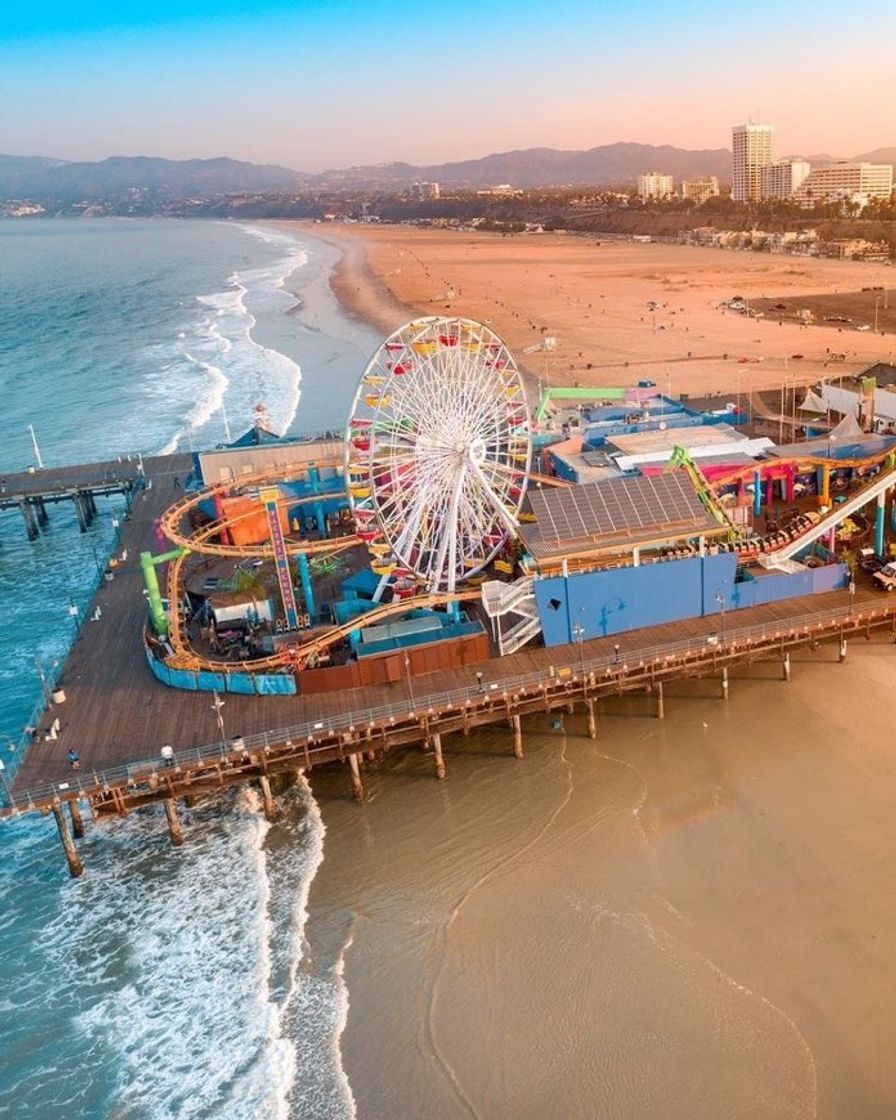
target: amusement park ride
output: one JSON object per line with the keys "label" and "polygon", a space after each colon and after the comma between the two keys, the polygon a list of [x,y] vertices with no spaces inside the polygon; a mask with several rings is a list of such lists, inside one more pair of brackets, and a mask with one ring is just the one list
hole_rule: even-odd
{"label": "amusement park ride", "polygon": [[[168,664],[175,668],[224,672],[303,668],[351,632],[415,608],[449,607],[479,597],[484,571],[505,552],[515,533],[531,467],[531,421],[523,382],[509,349],[490,328],[469,319],[430,317],[408,323],[384,340],[361,376],[346,429],[343,457],[314,464],[342,472],[353,532],[314,540],[284,532],[285,511],[320,500],[319,494],[296,498],[278,487],[296,478],[296,467],[252,474],[187,494],[163,514],[159,529],[176,548],[160,557],[142,557],[154,631],[169,646]],[[199,651],[190,640],[185,611],[185,575],[190,556],[272,560],[288,633],[295,636],[271,655],[240,663]],[[303,587],[310,581],[309,560],[343,552],[366,545],[370,570],[379,577],[372,608],[358,618],[305,633],[300,630],[290,562],[296,560]],[[256,497],[267,517],[268,540],[255,544],[232,544],[239,522],[257,515],[257,507],[195,527],[191,523],[202,505],[222,509],[219,499],[236,491]],[[167,605],[163,602],[154,567],[167,561]]]}

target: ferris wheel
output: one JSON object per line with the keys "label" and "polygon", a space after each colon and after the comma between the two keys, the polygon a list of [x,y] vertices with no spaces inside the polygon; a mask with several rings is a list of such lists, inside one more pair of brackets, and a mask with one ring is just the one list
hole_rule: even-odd
{"label": "ferris wheel", "polygon": [[358,536],[369,546],[373,571],[393,581],[398,594],[412,595],[421,584],[431,591],[452,591],[498,556],[517,527],[517,516],[525,492],[531,460],[530,416],[522,379],[507,346],[489,327],[466,318],[430,317],[410,322],[390,335],[374,354],[359,383],[347,428],[345,451],[346,481]]}

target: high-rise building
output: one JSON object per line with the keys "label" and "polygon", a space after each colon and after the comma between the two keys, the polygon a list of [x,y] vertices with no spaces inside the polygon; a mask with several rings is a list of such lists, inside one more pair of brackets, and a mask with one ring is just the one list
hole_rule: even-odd
{"label": "high-rise building", "polygon": [[418,181],[411,184],[411,193],[414,198],[421,201],[430,200],[435,200],[440,198],[440,184],[437,182],[422,182]]}
{"label": "high-rise building", "polygon": [[761,198],[766,199],[790,199],[811,172],[811,164],[803,159],[796,158],[777,161],[760,169]]}
{"label": "high-rise building", "polygon": [[673,176],[653,171],[638,176],[638,191],[640,199],[645,202],[651,199],[660,199],[672,196],[674,192],[674,181]]}
{"label": "high-rise building", "polygon": [[840,200],[856,201],[864,205],[871,198],[889,198],[893,188],[893,167],[889,164],[839,162],[814,168],[798,188],[795,197],[804,206],[809,207],[821,203]]}
{"label": "high-rise building", "polygon": [[772,164],[773,126],[760,124],[749,123],[733,127],[732,134],[733,158],[732,199],[737,202],[759,201],[762,196],[760,176],[762,168]]}
{"label": "high-rise building", "polygon": [[705,178],[683,181],[681,185],[682,199],[692,199],[698,203],[702,203],[708,199],[719,195],[719,184],[717,176],[710,176]]}

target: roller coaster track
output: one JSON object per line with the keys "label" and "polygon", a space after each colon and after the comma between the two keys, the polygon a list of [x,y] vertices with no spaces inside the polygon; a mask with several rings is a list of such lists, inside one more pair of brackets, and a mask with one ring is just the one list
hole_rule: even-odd
{"label": "roller coaster track", "polygon": [[[455,601],[479,599],[479,588],[448,594],[426,594],[381,605],[346,623],[332,627],[299,645],[292,645],[276,654],[248,662],[236,662],[199,655],[188,640],[183,612],[183,583],[185,562],[190,553],[243,558],[274,558],[272,544],[228,545],[212,542],[212,538],[241,520],[257,515],[254,509],[225,521],[213,521],[188,534],[181,529],[183,518],[203,502],[238,488],[273,485],[296,473],[294,467],[287,470],[259,472],[213,486],[183,498],[168,508],[160,520],[160,529],[168,539],[184,551],[169,564],[166,583],[168,602],[169,641],[174,654],[167,662],[174,668],[220,672],[256,672],[293,666],[300,669],[314,656],[358,629],[419,607],[446,606]],[[289,555],[332,555],[360,545],[358,539],[352,534],[346,537],[311,541],[284,541]],[[297,497],[285,496],[277,503],[293,507],[345,496],[345,491],[330,491],[325,493]],[[332,460],[315,465],[337,465]]]}

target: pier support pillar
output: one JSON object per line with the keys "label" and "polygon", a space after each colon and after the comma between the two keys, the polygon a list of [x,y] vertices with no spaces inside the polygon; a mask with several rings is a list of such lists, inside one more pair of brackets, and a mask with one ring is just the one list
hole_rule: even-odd
{"label": "pier support pillar", "polygon": [[664,695],[663,684],[661,681],[656,683],[656,717],[659,719],[664,719]]}
{"label": "pier support pillar", "polygon": [[442,780],[446,777],[446,770],[443,758],[440,733],[434,733],[431,738],[431,742],[434,755],[435,768],[437,779]]}
{"label": "pier support pillar", "polygon": [[729,676],[727,667],[723,667],[721,674],[721,698],[726,701],[729,699]]}
{"label": "pier support pillar", "polygon": [[519,714],[512,715],[512,724],[514,737],[513,748],[514,757],[519,758],[523,758],[523,745],[521,723],[521,718]]}
{"label": "pier support pillar", "polygon": [[276,820],[277,814],[272,794],[270,782],[269,778],[263,774],[259,779],[262,796],[264,817],[269,822]]}
{"label": "pier support pillar", "polygon": [[85,833],[85,827],[80,804],[76,799],[68,802],[72,826],[72,833],[75,838],[82,838]]}
{"label": "pier support pillar", "polygon": [[352,789],[355,800],[362,801],[364,795],[363,784],[361,780],[359,763],[357,754],[352,753],[348,755],[348,759],[351,772]]}
{"label": "pier support pillar", "polygon": [[83,863],[78,855],[63,812],[60,805],[54,805],[52,809],[65,853],[70,875],[74,878],[80,877],[84,870]]}
{"label": "pier support pillar", "polygon": [[847,642],[845,638],[841,638],[839,643],[838,658],[838,663],[844,663],[847,656]]}
{"label": "pier support pillar", "polygon": [[181,846],[183,843],[183,836],[181,824],[178,814],[176,800],[173,798],[166,798],[164,802],[165,809],[170,839],[172,846]]}
{"label": "pier support pillar", "polygon": [[36,513],[38,525],[43,527],[47,526],[49,520],[46,508],[46,504],[42,498],[34,498],[32,502]]}
{"label": "pier support pillar", "polygon": [[782,661],[782,670],[783,680],[789,682],[791,679],[791,665],[790,654],[789,651],[783,654]]}
{"label": "pier support pillar", "polygon": [[77,517],[79,528],[81,533],[86,533],[90,522],[89,515],[82,492],[78,491],[74,496],[73,501]]}
{"label": "pier support pillar", "polygon": [[33,542],[38,538],[39,532],[33,508],[29,501],[27,499],[20,501],[20,506],[25,524],[27,536],[28,540]]}
{"label": "pier support pillar", "polygon": [[877,555],[882,556],[884,551],[885,543],[885,523],[886,501],[886,492],[879,494],[877,500],[875,526],[875,551]]}
{"label": "pier support pillar", "polygon": [[595,704],[594,699],[586,699],[587,717],[587,728],[589,737],[593,740],[597,738],[597,728]]}

